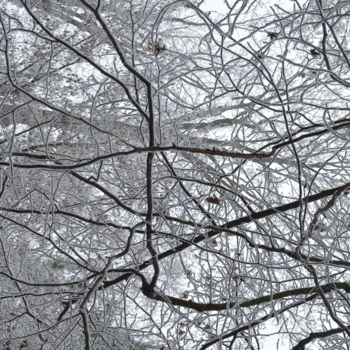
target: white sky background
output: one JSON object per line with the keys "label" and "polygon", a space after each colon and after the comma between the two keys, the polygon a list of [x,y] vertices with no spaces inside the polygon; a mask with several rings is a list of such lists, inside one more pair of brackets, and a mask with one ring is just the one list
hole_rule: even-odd
{"label": "white sky background", "polygon": [[204,8],[208,11],[216,11],[220,13],[226,12],[227,8],[225,4],[224,5],[224,0],[205,0],[204,4],[201,6]]}

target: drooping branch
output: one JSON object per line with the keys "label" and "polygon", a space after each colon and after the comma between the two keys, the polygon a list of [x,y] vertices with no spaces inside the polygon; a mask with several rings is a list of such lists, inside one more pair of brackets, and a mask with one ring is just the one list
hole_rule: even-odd
{"label": "drooping branch", "polygon": [[[218,227],[213,230],[211,226],[207,226],[209,230],[206,234],[197,235],[193,240],[194,243],[199,243],[215,236],[224,231],[250,222],[281,213],[300,207],[300,200],[290,202],[290,203],[251,214],[251,215],[236,219]],[[337,192],[345,192],[350,186],[350,182],[343,185],[326,190],[320,192],[306,197],[301,200],[306,205],[332,195]],[[159,260],[166,258],[182,251],[190,247],[192,243],[183,243],[158,255]],[[118,283],[127,279],[132,275],[126,274],[110,281],[105,281],[104,287],[108,287]],[[141,270],[146,268],[152,263],[148,260],[137,266]],[[167,218],[171,220],[171,217],[164,216]]]}
{"label": "drooping branch", "polygon": [[[171,302],[173,305],[195,310],[199,312],[216,311],[221,311],[237,307],[238,308],[246,308],[270,302],[277,301],[284,298],[300,296],[301,295],[307,296],[311,294],[319,295],[320,293],[319,289],[316,285],[312,287],[307,287],[287,290],[273,294],[266,295],[253,299],[242,301],[229,301],[225,303],[198,303],[191,300],[187,300],[167,295],[163,296],[162,294],[154,293],[148,297],[152,299],[164,302]],[[343,282],[338,282],[321,285],[320,288],[326,294],[334,290],[340,289],[350,293],[350,284]]]}
{"label": "drooping branch", "polygon": [[[332,335],[342,333],[344,332],[344,329],[340,327],[332,329],[326,331],[314,332],[310,333],[308,337],[307,337],[302,340],[291,349],[292,350],[305,350],[305,346],[313,341],[313,340],[326,338]],[[346,327],[350,330],[350,325]]]}

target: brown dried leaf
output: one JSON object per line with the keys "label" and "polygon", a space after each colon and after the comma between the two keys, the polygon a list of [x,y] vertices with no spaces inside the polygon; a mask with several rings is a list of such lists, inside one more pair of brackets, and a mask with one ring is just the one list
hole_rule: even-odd
{"label": "brown dried leaf", "polygon": [[267,34],[271,41],[272,40],[277,38],[279,34],[276,32],[267,32]]}
{"label": "brown dried leaf", "polygon": [[314,225],[313,229],[316,231],[323,232],[327,231],[327,227],[324,224],[320,223],[322,224],[318,224]]}
{"label": "brown dried leaf", "polygon": [[221,204],[220,203],[219,199],[215,197],[207,197],[206,200],[207,202],[217,205]]}
{"label": "brown dried leaf", "polygon": [[320,54],[319,51],[316,50],[316,49],[312,49],[311,48],[310,53],[313,57],[316,57]]}
{"label": "brown dried leaf", "polygon": [[154,51],[155,56],[157,56],[166,50],[166,45],[161,43],[162,42],[157,41],[154,45],[153,51]]}

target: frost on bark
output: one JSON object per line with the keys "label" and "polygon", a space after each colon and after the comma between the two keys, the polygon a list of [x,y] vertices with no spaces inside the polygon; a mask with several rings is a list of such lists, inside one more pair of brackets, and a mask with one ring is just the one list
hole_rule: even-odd
{"label": "frost on bark", "polygon": [[348,41],[350,5],[349,1],[287,1],[278,5],[267,0],[225,1],[214,12],[211,1],[131,0],[122,1],[102,0],[11,0],[0,2],[0,348],[9,349],[273,349],[282,344],[287,349],[345,349],[350,340],[349,277],[350,184],[349,51]]}

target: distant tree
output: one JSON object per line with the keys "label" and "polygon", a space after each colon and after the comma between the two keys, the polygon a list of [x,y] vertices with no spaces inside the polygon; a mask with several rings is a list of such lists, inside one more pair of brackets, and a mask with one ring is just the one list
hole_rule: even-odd
{"label": "distant tree", "polygon": [[262,0],[222,1],[216,13],[207,7],[215,1],[155,0],[9,0],[0,3],[0,275],[0,342],[2,349],[175,349],[273,349],[314,349],[348,349],[350,336],[350,234],[350,120],[349,1],[287,1],[279,4]]}

